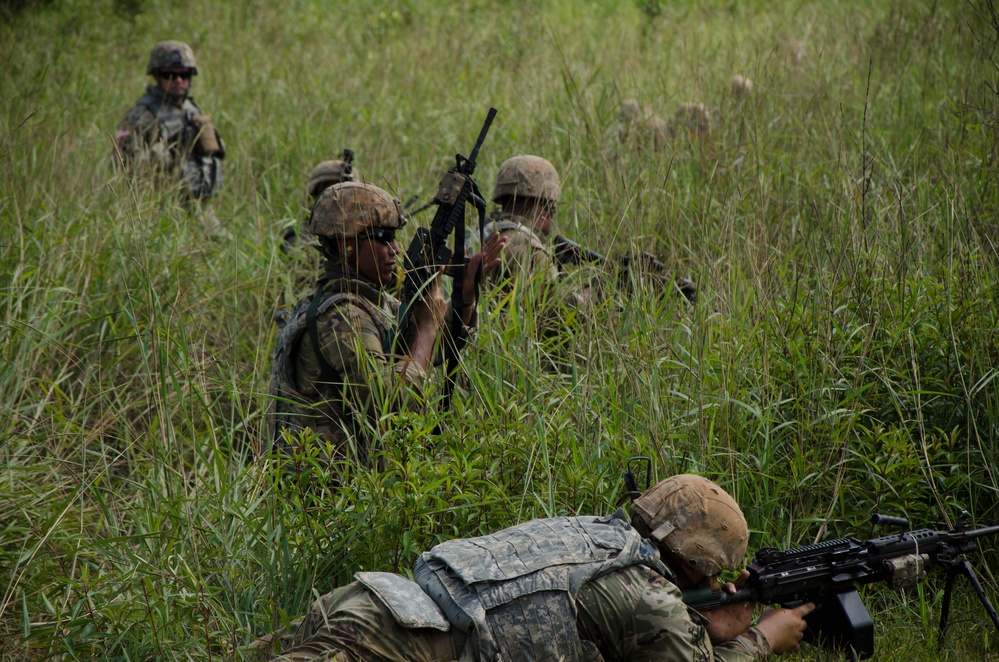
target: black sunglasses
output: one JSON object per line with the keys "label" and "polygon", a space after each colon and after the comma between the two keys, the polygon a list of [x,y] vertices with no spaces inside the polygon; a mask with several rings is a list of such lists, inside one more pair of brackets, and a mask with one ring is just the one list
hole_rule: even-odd
{"label": "black sunglasses", "polygon": [[388,228],[373,228],[357,236],[358,240],[372,240],[386,245],[396,241],[396,230]]}
{"label": "black sunglasses", "polygon": [[192,77],[192,73],[190,71],[172,72],[161,71],[158,73],[158,77],[164,80],[173,80],[177,79],[188,80]]}

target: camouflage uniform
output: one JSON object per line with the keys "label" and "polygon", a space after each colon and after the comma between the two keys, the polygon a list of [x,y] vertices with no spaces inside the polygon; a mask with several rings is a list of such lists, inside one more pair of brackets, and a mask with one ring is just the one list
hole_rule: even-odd
{"label": "camouflage uniform", "polygon": [[532,229],[530,220],[510,213],[494,212],[483,231],[486,242],[495,234],[507,237],[507,243],[502,255],[501,269],[493,279],[502,280],[520,278],[539,278],[546,282],[556,282],[559,278],[559,272],[556,267],[550,246]]}
{"label": "camouflage uniform", "polygon": [[[307,195],[307,205],[310,211],[315,201],[324,190],[335,184],[348,181],[357,181],[361,179],[360,174],[352,164],[353,152],[345,149],[340,158],[325,160],[316,165],[309,176],[306,189]],[[307,213],[304,219],[303,229],[299,230],[296,225],[287,226],[282,234],[283,243],[282,250],[286,252],[297,243],[300,233],[306,245],[315,239],[304,227],[308,222],[309,214]]]}
{"label": "camouflage uniform", "polygon": [[[400,301],[359,275],[332,269],[327,271],[317,293],[300,300],[280,334],[275,351],[271,390],[275,411],[275,444],[280,450],[289,451],[287,438],[279,432],[283,429],[295,433],[309,428],[332,446],[336,456],[342,455],[349,438],[364,440],[368,436],[364,421],[371,428],[376,425],[380,413],[410,408],[427,376],[425,370],[405,356],[394,354],[393,342]],[[315,314],[315,343],[308,323],[309,310],[317,299]],[[472,329],[465,328],[456,342],[460,350]],[[361,460],[368,452],[365,443],[356,447]],[[453,310],[449,301],[447,314],[449,320]],[[322,356],[316,355],[317,342]]]}
{"label": "camouflage uniform", "polygon": [[[226,155],[224,144],[215,129],[210,116],[204,114],[191,97],[185,95],[180,106],[172,102],[162,85],[149,85],[146,92],[124,116],[115,135],[116,144],[124,163],[134,171],[148,171],[180,178],[183,183],[185,198],[189,200],[206,200],[222,183],[221,161]],[[173,40],[156,43],[151,54],[145,73],[156,76],[163,70],[184,70],[190,75],[198,74],[193,52],[187,44]]]}
{"label": "camouflage uniform", "polygon": [[269,636],[255,642],[250,648],[269,651],[276,642],[285,653],[274,660],[493,660],[670,661],[751,660],[768,656],[770,646],[755,626],[729,642],[713,648],[701,618],[684,606],[679,589],[666,579],[656,548],[618,517],[538,519],[485,537],[443,543],[422,556],[416,567],[416,583],[385,573],[358,573],[358,581],[323,596],[290,632]]}
{"label": "camouflage uniform", "polygon": [[605,576],[585,586],[575,602],[579,610],[576,623],[581,636],[595,643],[606,661],[675,661],[708,662],[712,660],[737,661],[763,659],[770,654],[769,643],[756,626],[730,641],[713,647],[702,618],[683,604],[680,589],[650,569],[635,567]]}
{"label": "camouflage uniform", "polygon": [[[494,212],[483,230],[484,238],[488,241],[495,233],[508,238],[502,257],[501,267],[492,278],[519,292],[524,292],[532,283],[542,287],[538,292],[543,300],[536,307],[542,311],[542,337],[557,337],[569,318],[586,306],[586,297],[578,285],[567,282],[555,263],[551,247],[545,235],[550,229],[551,218],[561,194],[561,184],[554,166],[546,159],[530,155],[518,155],[506,160],[499,168],[491,201],[502,205],[507,211]],[[545,212],[538,222],[511,212],[518,202],[544,208]],[[569,310],[559,310],[560,306]]]}
{"label": "camouflage uniform", "polygon": [[574,362],[584,360],[574,352],[576,344],[568,330],[578,327],[590,305],[584,291],[587,283],[581,282],[586,273],[582,269],[568,273],[561,272],[556,266],[551,247],[532,229],[529,219],[511,213],[495,212],[483,230],[486,241],[495,234],[507,237],[507,243],[502,254],[500,267],[491,277],[505,289],[514,293],[509,303],[520,306],[521,310],[537,313],[534,318],[536,338],[541,344],[545,356],[552,361],[552,367],[557,370],[567,369]]}
{"label": "camouflage uniform", "polygon": [[618,115],[618,123],[611,129],[611,134],[616,140],[629,146],[641,149],[651,147],[658,151],[666,148],[674,134],[673,126],[658,116],[644,110],[636,99],[628,99],[623,102]]}
{"label": "camouflage uniform", "polygon": [[149,85],[146,93],[125,115],[116,133],[123,160],[134,170],[150,169],[165,173],[179,172],[183,182],[185,195],[190,199],[205,200],[222,184],[221,160],[226,156],[224,145],[216,133],[219,150],[210,154],[204,152],[198,137],[203,130],[215,131],[214,127],[203,127],[205,116],[191,97],[186,98],[180,108],[167,102],[163,91],[158,85]]}
{"label": "camouflage uniform", "polygon": [[[359,580],[324,595],[312,605],[308,614],[294,623],[290,631],[283,630],[261,638],[251,644],[250,649],[259,652],[258,659],[271,659],[283,662],[353,662],[417,660],[423,661],[456,660],[461,648],[455,648],[456,640],[452,632],[430,627],[408,628],[399,624],[386,604]],[[276,647],[283,652],[279,656],[270,658],[271,651]]]}

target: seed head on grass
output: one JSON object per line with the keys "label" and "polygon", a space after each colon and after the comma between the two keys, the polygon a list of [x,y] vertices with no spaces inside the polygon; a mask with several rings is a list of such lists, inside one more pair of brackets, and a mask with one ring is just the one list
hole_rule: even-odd
{"label": "seed head on grass", "polygon": [[753,81],[747,77],[737,74],[732,76],[730,84],[731,94],[736,98],[741,99],[750,96],[753,91]]}
{"label": "seed head on grass", "polygon": [[664,150],[673,134],[673,129],[668,122],[644,109],[636,99],[631,98],[624,101],[621,106],[618,116],[619,123],[613,132],[620,141],[634,142],[638,146],[651,146],[656,150]]}
{"label": "seed head on grass", "polygon": [[780,39],[781,50],[793,65],[799,65],[803,63],[806,57],[806,50],[804,44],[796,38],[791,36],[786,35]]}
{"label": "seed head on grass", "polygon": [[672,120],[673,125],[686,127],[690,132],[692,137],[699,137],[705,135],[710,131],[711,126],[711,114],[705,104],[696,102],[686,102],[680,104],[677,109]]}

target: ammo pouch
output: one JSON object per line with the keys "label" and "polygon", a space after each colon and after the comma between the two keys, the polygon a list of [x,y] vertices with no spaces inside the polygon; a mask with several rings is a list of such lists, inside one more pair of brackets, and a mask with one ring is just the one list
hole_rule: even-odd
{"label": "ammo pouch", "polygon": [[196,153],[207,156],[216,156],[221,150],[221,146],[219,142],[217,134],[210,115],[203,114],[194,116],[190,119],[194,127],[197,131],[196,148]]}

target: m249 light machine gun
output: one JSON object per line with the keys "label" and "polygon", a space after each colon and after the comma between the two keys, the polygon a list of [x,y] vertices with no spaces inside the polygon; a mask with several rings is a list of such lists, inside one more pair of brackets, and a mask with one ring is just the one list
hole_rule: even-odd
{"label": "m249 light machine gun", "polygon": [[[465,205],[470,204],[478,211],[480,229],[484,223],[486,204],[473,177],[477,156],[497,112],[495,108],[490,108],[473,149],[468,157],[456,154],[455,163],[442,178],[433,202],[438,206],[430,227],[419,227],[404,257],[405,275],[397,324],[398,336],[403,342],[411,336],[413,320],[410,310],[443,266],[453,279],[451,329],[450,339],[442,348],[448,374],[443,407],[448,408],[453,394],[454,380],[458,367],[458,352],[464,342],[460,314],[464,305],[462,287],[465,275]],[[448,249],[447,242],[453,232],[454,250]]]}
{"label": "m249 light machine gun", "polygon": [[863,541],[852,538],[835,539],[788,550],[764,548],[757,552],[754,563],[749,565],[749,580],[733,594],[702,589],[684,590],[684,602],[695,610],[706,611],[734,602],[749,601],[786,606],[815,602],[817,609],[807,616],[808,626],[805,639],[852,654],[856,660],[870,657],[874,650],[874,631],[873,622],[857,591],[856,585],[880,582],[898,588],[914,585],[924,579],[928,570],[938,567],[947,573],[940,624],[941,636],[946,629],[955,579],[962,575],[968,578],[994,625],[999,631],[999,619],[966,555],[978,548],[977,539],[999,535],[999,525],[967,531],[968,514],[963,511],[957,525],[951,532],[923,528],[909,532],[907,519],[874,514],[872,523],[897,527],[899,533]]}

